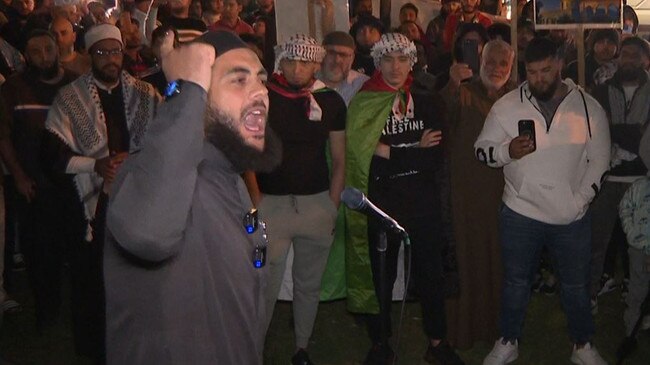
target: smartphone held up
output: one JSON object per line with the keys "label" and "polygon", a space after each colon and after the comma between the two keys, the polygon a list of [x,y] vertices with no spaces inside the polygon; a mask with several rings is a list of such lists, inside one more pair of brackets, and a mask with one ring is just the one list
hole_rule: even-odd
{"label": "smartphone held up", "polygon": [[535,124],[533,120],[528,119],[518,120],[518,132],[519,136],[528,136],[533,143],[533,148],[531,152],[536,150],[536,141]]}
{"label": "smartphone held up", "polygon": [[[468,65],[468,66],[472,71],[473,75],[479,75],[480,70],[479,47],[478,41],[474,39],[465,39],[462,43],[462,62]],[[469,81],[469,79],[465,79],[467,80],[462,81]]]}

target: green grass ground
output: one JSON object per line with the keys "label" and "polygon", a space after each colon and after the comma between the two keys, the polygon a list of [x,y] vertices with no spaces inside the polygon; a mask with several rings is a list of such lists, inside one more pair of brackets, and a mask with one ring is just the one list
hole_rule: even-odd
{"label": "green grass ground", "polygon": [[[67,301],[60,323],[45,333],[39,335],[35,329],[33,303],[27,288],[14,295],[25,306],[22,312],[5,316],[4,324],[0,338],[0,352],[4,358],[20,365],[87,365],[89,361],[74,356]],[[570,364],[571,345],[568,340],[565,320],[558,297],[535,294],[532,299],[525,324],[524,339],[520,346],[520,356],[514,365],[559,365]],[[361,363],[370,344],[365,331],[346,310],[344,300],[321,304],[309,351],[313,361],[319,365],[349,365]],[[623,336],[622,312],[624,306],[617,291],[602,296],[599,305],[599,313],[596,317],[597,334],[595,338],[596,346],[610,364],[614,364],[615,351]],[[288,365],[293,349],[293,336],[290,303],[278,303],[267,339],[265,355],[265,365]],[[399,350],[399,365],[413,365],[426,364],[421,358],[426,346],[426,340],[421,330],[420,308],[417,303],[407,303]],[[638,349],[625,365],[650,365],[650,332],[641,334]],[[459,353],[468,365],[481,364],[483,358],[491,348],[492,343],[478,343],[472,349]],[[400,308],[396,303],[393,307],[393,317],[396,322]],[[26,288],[24,274],[21,274],[21,287]],[[66,288],[63,298],[69,298]]]}
{"label": "green grass ground", "polygon": [[[532,297],[525,324],[524,338],[520,346],[520,357],[513,365],[551,365],[570,364],[571,346],[568,339],[565,318],[560,305],[559,297],[536,294]],[[353,317],[346,312],[344,301],[321,304],[318,317],[309,351],[312,359],[317,365],[344,365],[361,364],[370,345],[364,328],[356,323]],[[622,316],[624,305],[620,300],[620,294],[616,291],[602,296],[599,305],[599,314],[595,317],[597,330],[595,341],[596,346],[605,359],[611,364],[615,364],[615,351],[624,335]],[[265,357],[265,364],[289,364],[292,349],[293,335],[291,328],[291,312],[290,303],[278,303],[267,339]],[[421,359],[426,347],[426,339],[421,329],[421,313],[419,303],[408,303],[404,314],[403,335],[399,349],[399,365],[414,365],[427,364]],[[650,333],[643,333],[640,338],[638,349],[625,363],[631,365],[650,365]],[[481,364],[484,357],[491,349],[493,343],[478,343],[471,350],[458,352],[467,365]],[[393,320],[395,324],[399,313],[399,305],[393,304]]]}

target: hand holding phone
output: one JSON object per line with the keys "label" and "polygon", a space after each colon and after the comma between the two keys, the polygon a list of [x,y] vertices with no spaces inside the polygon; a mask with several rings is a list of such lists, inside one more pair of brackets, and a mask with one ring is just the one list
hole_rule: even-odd
{"label": "hand holding phone", "polygon": [[467,64],[463,63],[454,63],[450,68],[449,72],[450,80],[457,88],[464,80],[470,80],[474,74]]}
{"label": "hand holding phone", "polygon": [[478,41],[475,39],[466,39],[462,41],[462,62],[468,65],[468,66],[472,71],[474,75],[479,75],[480,67],[480,59],[478,49]]}
{"label": "hand holding phone", "polygon": [[519,120],[518,123],[518,128],[519,136],[528,136],[530,140],[533,144],[533,151],[534,149],[536,144],[536,140],[535,125],[533,120],[527,119],[525,120]]}
{"label": "hand holding phone", "polygon": [[519,159],[535,151],[536,147],[536,140],[534,122],[533,120],[521,120],[518,122],[519,136],[510,141],[509,150],[510,157],[514,159]]}

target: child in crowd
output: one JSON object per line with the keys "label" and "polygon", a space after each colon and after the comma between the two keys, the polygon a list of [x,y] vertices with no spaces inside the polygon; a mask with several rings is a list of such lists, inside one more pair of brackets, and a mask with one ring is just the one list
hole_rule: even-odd
{"label": "child in crowd", "polygon": [[[646,177],[636,181],[626,192],[619,205],[619,211],[623,229],[627,235],[630,270],[629,292],[626,298],[627,307],[624,313],[624,320],[626,331],[626,336],[630,336],[635,325],[640,315],[640,308],[648,293],[650,278],[650,177]],[[642,329],[650,328],[650,316],[646,315],[643,321]]]}

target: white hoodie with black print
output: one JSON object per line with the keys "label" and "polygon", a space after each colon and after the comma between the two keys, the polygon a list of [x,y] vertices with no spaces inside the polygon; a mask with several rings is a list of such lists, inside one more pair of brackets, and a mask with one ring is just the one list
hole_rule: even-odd
{"label": "white hoodie with black print", "polygon": [[[474,145],[477,158],[491,167],[504,167],[505,184],[503,202],[512,210],[527,217],[549,224],[569,224],[583,217],[600,187],[602,178],[608,169],[610,157],[610,135],[606,114],[598,102],[567,78],[564,82],[569,92],[561,102],[548,128],[537,101],[531,94],[527,82],[505,95],[494,104],[488,115],[482,131]],[[534,120],[536,136],[535,151],[518,160],[512,159],[509,153],[509,145],[512,139],[518,136],[518,120]]]}

